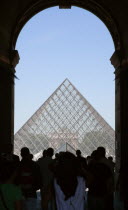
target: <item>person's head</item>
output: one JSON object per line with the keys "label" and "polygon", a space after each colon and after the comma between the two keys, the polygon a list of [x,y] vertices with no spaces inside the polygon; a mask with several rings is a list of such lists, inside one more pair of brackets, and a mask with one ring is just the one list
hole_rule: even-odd
{"label": "person's head", "polygon": [[34,154],[29,154],[30,161],[31,160],[32,160],[34,156],[32,155]]}
{"label": "person's head", "polygon": [[81,156],[81,151],[80,150],[76,150],[76,153],[77,157]]}
{"label": "person's head", "polygon": [[94,150],[91,154],[91,159],[97,161],[98,157],[98,153],[97,150]]}
{"label": "person's head", "polygon": [[47,150],[46,149],[42,151],[44,152],[42,154],[44,159],[47,155]]}
{"label": "person's head", "polygon": [[109,156],[108,159],[109,160],[112,162],[113,161],[113,157],[111,156]]}
{"label": "person's head", "polygon": [[56,153],[55,156],[56,159],[59,158],[59,153]]}
{"label": "person's head", "polygon": [[58,155],[57,160],[56,175],[61,174],[62,178],[63,176],[65,180],[67,178],[65,177],[72,174],[76,174],[77,172],[77,161],[75,155],[70,152],[66,151],[68,152],[61,152],[57,155],[57,157]]}
{"label": "person's head", "polygon": [[25,147],[24,146],[21,150],[21,157],[27,159],[25,158],[30,158],[30,153],[29,148]]}
{"label": "person's head", "polygon": [[60,155],[59,156],[57,160],[57,163],[54,170],[54,174],[56,178],[58,184],[63,192],[65,196],[65,200],[66,200],[75,194],[76,189],[77,185],[77,174],[78,170],[76,156],[73,154],[69,152],[62,152],[58,154]]}
{"label": "person's head", "polygon": [[100,158],[104,158],[106,154],[106,151],[104,147],[101,146],[97,148],[98,155]]}
{"label": "person's head", "polygon": [[92,159],[91,156],[88,155],[86,158],[87,164],[89,164],[90,163]]}
{"label": "person's head", "polygon": [[52,157],[54,155],[54,151],[53,148],[48,148],[47,151],[47,155],[48,157]]}

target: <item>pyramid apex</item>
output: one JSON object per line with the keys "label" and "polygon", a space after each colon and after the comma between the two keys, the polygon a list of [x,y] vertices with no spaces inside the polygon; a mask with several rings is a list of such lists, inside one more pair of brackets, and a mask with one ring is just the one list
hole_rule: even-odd
{"label": "pyramid apex", "polygon": [[67,77],[63,82],[64,84],[67,80],[67,82],[71,83]]}
{"label": "pyramid apex", "polygon": [[63,84],[67,86],[72,85],[72,84],[68,78],[67,78],[62,82],[62,86]]}

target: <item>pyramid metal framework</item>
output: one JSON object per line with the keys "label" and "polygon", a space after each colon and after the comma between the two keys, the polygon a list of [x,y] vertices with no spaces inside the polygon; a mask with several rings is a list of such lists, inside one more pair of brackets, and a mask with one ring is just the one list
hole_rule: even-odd
{"label": "pyramid metal framework", "polygon": [[21,128],[15,135],[14,146],[14,152],[19,155],[21,147],[28,146],[32,154],[36,154],[45,149],[49,147],[53,147],[55,151],[60,151],[66,143],[72,150],[80,149],[84,157],[85,156],[90,155],[92,151],[96,149],[99,146],[104,146],[106,149],[108,157],[109,155],[115,156],[115,132],[108,124],[99,114],[80,93],[67,78],[56,90],[44,103],[33,115]]}

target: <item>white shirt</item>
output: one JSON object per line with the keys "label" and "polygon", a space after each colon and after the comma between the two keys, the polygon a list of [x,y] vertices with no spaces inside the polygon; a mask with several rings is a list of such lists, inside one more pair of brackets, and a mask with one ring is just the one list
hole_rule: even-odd
{"label": "white shirt", "polygon": [[75,195],[70,197],[69,199],[65,201],[65,196],[61,189],[59,185],[58,186],[56,179],[54,182],[55,194],[56,198],[57,210],[85,210],[85,199],[86,201],[85,194],[86,196],[85,191],[85,180],[81,177],[77,177],[78,183],[76,189]]}

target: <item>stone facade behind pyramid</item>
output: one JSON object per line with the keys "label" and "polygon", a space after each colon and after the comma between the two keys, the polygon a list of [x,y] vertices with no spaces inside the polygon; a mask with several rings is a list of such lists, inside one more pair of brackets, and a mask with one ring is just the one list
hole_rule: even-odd
{"label": "stone facade behind pyramid", "polygon": [[20,149],[25,146],[29,148],[32,154],[42,154],[42,150],[46,149],[49,147],[53,147],[56,152],[61,150],[62,147],[72,152],[77,149],[81,150],[83,156],[90,155],[92,151],[96,149],[99,146],[104,146],[106,149],[108,157],[109,155],[115,156],[115,132],[108,124],[99,114],[80,93],[67,78],[56,90],[44,103],[33,115],[21,128],[15,135],[14,146],[14,152],[19,155],[20,153]]}

